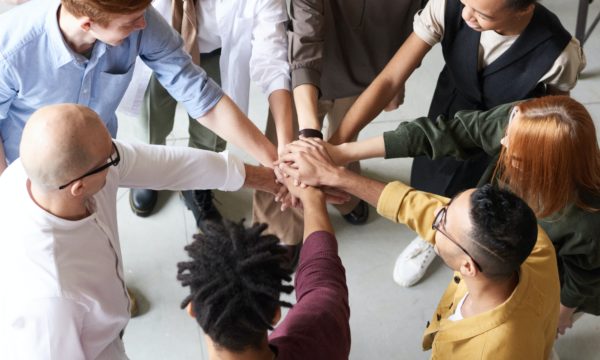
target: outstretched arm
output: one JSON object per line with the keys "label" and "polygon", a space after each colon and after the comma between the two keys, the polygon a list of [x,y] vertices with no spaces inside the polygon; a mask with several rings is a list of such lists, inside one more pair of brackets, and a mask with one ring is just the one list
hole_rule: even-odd
{"label": "outstretched arm", "polygon": [[429,44],[420,38],[413,32],[396,53],[380,74],[375,79],[371,84],[360,96],[347,113],[337,131],[329,141],[335,144],[347,142],[356,137],[361,129],[373,120],[402,90],[407,79],[420,64],[424,57],[431,48]]}
{"label": "outstretched arm", "polygon": [[274,146],[262,133],[239,109],[227,95],[224,95],[211,110],[202,117],[197,119],[201,123],[220,136],[237,146],[243,149],[265,166],[271,167],[273,162],[277,157],[276,150]]}
{"label": "outstretched arm", "polygon": [[298,124],[300,129],[320,129],[321,125],[318,116],[318,110],[317,106],[320,88],[321,67],[323,58],[325,17],[324,0],[292,0],[290,6],[290,18],[291,22],[289,50],[289,57],[292,70],[292,84],[294,99],[298,117]]}

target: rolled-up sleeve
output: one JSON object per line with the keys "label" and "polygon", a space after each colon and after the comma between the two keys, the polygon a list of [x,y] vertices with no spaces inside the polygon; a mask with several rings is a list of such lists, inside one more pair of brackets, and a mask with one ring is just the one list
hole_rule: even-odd
{"label": "rolled-up sleeve", "polygon": [[256,18],[253,29],[252,44],[252,53],[250,61],[250,71],[251,79],[259,85],[264,94],[270,95],[273,91],[283,89],[290,90],[290,68],[288,60],[288,41],[286,32],[287,20],[287,13],[284,0],[266,0],[261,2],[256,9]]}
{"label": "rolled-up sleeve", "polygon": [[140,33],[140,58],[154,71],[159,82],[166,88],[173,98],[183,103],[190,116],[197,119],[205,115],[219,102],[223,95],[223,91],[213,80],[209,78],[204,70],[192,62],[190,55],[185,52],[182,47],[184,41],[153,7],[149,7],[146,13],[146,28]]}
{"label": "rolled-up sleeve", "polygon": [[561,91],[571,91],[575,86],[581,73],[586,66],[587,62],[583,49],[577,39],[572,38],[565,48],[556,60],[551,68],[540,80],[540,81]]}
{"label": "rolled-up sleeve", "polygon": [[440,42],[444,34],[444,19],[446,4],[446,0],[430,0],[422,10],[421,10],[415,15],[413,25],[413,30],[417,36],[427,43],[432,46]]}
{"label": "rolled-up sleeve", "polygon": [[432,228],[432,224],[435,216],[435,211],[448,203],[449,199],[444,197],[416,190],[405,184],[397,181],[388,184],[384,189],[377,203],[377,210],[379,214],[395,222],[406,224],[409,228],[416,232],[425,240],[433,244],[435,243],[435,232]]}
{"label": "rolled-up sleeve", "polygon": [[224,191],[237,191],[243,186],[245,179],[245,168],[243,162],[227,151],[219,153],[185,147],[170,147],[158,145],[150,145],[138,143],[127,144],[116,141],[120,154],[121,161],[118,167],[120,180],[119,185],[124,187],[177,190],[196,189],[218,189]]}
{"label": "rolled-up sleeve", "polygon": [[290,16],[291,20],[289,34],[289,54],[292,71],[292,88],[308,83],[320,88],[320,82],[324,42],[324,4],[323,0],[292,0],[290,7]]}

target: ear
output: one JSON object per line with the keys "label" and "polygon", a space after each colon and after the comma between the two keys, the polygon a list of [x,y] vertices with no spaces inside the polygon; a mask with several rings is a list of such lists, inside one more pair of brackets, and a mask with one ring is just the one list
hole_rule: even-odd
{"label": "ear", "polygon": [[83,195],[85,191],[85,186],[83,182],[83,180],[77,180],[71,184],[69,190],[72,196],[74,197],[78,197]]}
{"label": "ear", "polygon": [[470,277],[472,278],[478,275],[479,271],[477,267],[471,258],[467,256],[465,256],[459,261],[461,261],[459,269],[459,271],[463,277]]}
{"label": "ear", "polygon": [[271,323],[271,325],[275,326],[281,319],[281,306],[278,305],[275,312],[273,319]]}
{"label": "ear", "polygon": [[532,14],[535,9],[535,4],[536,3],[528,5],[528,6],[522,10],[520,10],[518,11],[520,16],[524,16],[530,14],[531,12]]}
{"label": "ear", "polygon": [[77,17],[77,21],[79,26],[84,32],[88,32],[90,29],[93,22],[92,21],[89,17],[85,16],[83,16],[78,18]]}
{"label": "ear", "polygon": [[187,304],[186,310],[187,312],[190,317],[195,318],[196,318],[196,314],[194,310],[191,302]]}

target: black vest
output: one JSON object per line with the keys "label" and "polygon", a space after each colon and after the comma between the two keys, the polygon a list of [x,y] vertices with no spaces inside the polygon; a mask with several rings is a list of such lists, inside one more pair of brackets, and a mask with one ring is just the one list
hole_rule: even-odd
{"label": "black vest", "polygon": [[487,110],[501,104],[546,94],[545,85],[539,82],[542,76],[547,73],[572,38],[571,34],[563,27],[556,16],[540,4],[536,4],[533,17],[527,27],[507,51],[482,70],[478,71],[478,54],[481,33],[470,28],[461,17],[463,6],[458,0],[448,0],[445,13],[445,29],[442,44],[443,54],[446,64],[440,75],[430,108],[429,115],[434,120],[438,115],[453,116],[457,110]]}

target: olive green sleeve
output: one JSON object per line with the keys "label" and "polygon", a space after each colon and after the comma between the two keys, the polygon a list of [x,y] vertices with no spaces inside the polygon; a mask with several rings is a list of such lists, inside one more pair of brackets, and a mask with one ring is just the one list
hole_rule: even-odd
{"label": "olive green sleeve", "polygon": [[465,160],[481,149],[492,157],[501,151],[500,141],[504,135],[510,112],[515,103],[499,106],[487,111],[470,110],[457,112],[453,118],[445,119],[442,115],[434,121],[426,117],[422,117],[409,122],[404,122],[399,125],[396,130],[383,133],[384,139],[386,158],[410,157],[425,155],[432,159],[449,156]]}

